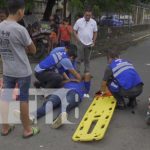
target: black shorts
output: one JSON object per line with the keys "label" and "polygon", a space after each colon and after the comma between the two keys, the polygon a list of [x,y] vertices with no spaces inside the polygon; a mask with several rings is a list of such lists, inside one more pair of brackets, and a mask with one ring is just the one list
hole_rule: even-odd
{"label": "black shorts", "polygon": [[35,76],[36,78],[40,83],[43,88],[58,88],[62,87],[63,81],[63,76],[60,74],[50,70],[47,70],[43,71],[39,73],[35,72]]}

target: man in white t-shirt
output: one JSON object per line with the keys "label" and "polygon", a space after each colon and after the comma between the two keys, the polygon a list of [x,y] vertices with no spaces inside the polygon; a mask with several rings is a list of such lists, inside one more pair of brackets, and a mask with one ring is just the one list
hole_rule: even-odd
{"label": "man in white t-shirt", "polygon": [[90,72],[90,53],[91,49],[95,44],[95,43],[97,36],[97,32],[98,30],[96,21],[93,19],[92,18],[92,11],[90,9],[86,9],[84,13],[84,17],[77,20],[73,28],[74,30],[74,34],[77,41],[78,52],[77,65],[77,69],[80,73],[80,66],[82,61],[84,61],[84,67],[85,65],[84,71],[85,73]]}

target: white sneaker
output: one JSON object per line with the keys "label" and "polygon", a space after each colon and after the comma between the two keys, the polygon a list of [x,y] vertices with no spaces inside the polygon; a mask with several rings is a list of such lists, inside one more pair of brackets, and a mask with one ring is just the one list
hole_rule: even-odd
{"label": "white sneaker", "polygon": [[[20,118],[20,110],[17,110],[17,109],[13,111],[13,113],[16,118]],[[30,124],[35,124],[35,117],[32,115],[29,116]]]}
{"label": "white sneaker", "polygon": [[90,98],[90,95],[88,94],[84,94],[84,96],[82,97],[86,98]]}
{"label": "white sneaker", "polygon": [[62,112],[53,122],[51,125],[52,126],[50,127],[55,129],[60,127],[61,126],[67,121],[68,115],[66,112]]}

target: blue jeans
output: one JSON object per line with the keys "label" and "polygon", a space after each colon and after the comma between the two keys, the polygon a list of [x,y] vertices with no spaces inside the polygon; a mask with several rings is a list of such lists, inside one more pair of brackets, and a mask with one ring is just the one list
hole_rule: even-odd
{"label": "blue jeans", "polygon": [[[62,112],[66,112],[68,113],[74,108],[79,105],[79,104],[81,101],[81,100],[78,93],[76,91],[72,90],[71,90],[67,92],[66,97],[65,99],[64,96],[62,99],[58,98],[60,97],[56,95],[52,95],[48,96],[46,100],[41,107],[37,109],[37,111],[35,115],[37,118],[38,119],[44,116],[51,111],[51,104],[53,104],[53,110],[57,108],[61,108],[59,110],[59,115]],[[66,103],[64,104],[66,98],[68,105],[66,107]]]}
{"label": "blue jeans", "polygon": [[18,86],[18,87],[20,91],[19,98],[17,98],[21,101],[28,101],[29,97],[29,91],[31,79],[31,76],[18,78],[15,77],[3,76],[3,91],[1,97],[2,100],[12,101],[13,90],[15,87],[17,82]]}

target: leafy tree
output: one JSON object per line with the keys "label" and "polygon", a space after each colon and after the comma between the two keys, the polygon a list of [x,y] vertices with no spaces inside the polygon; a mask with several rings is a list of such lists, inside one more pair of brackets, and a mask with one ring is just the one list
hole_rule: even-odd
{"label": "leafy tree", "polygon": [[[25,0],[26,8],[26,12],[32,11],[34,4],[34,0]],[[0,8],[3,8],[7,6],[7,1],[5,0],[0,0]]]}
{"label": "leafy tree", "polygon": [[[100,13],[101,12],[99,11],[108,13],[117,12],[127,12],[131,11],[131,7],[133,3],[134,4],[138,2],[140,0],[70,0],[70,3],[72,7],[77,8],[78,11],[84,10],[82,9],[87,6],[92,6],[92,7],[95,11]],[[144,0],[143,1],[147,2],[150,0]]]}
{"label": "leafy tree", "polygon": [[0,0],[0,8],[2,8],[6,7],[6,0]]}
{"label": "leafy tree", "polygon": [[48,0],[47,4],[46,9],[43,16],[43,20],[48,20],[50,15],[52,11],[52,9],[55,3],[55,0]]}

